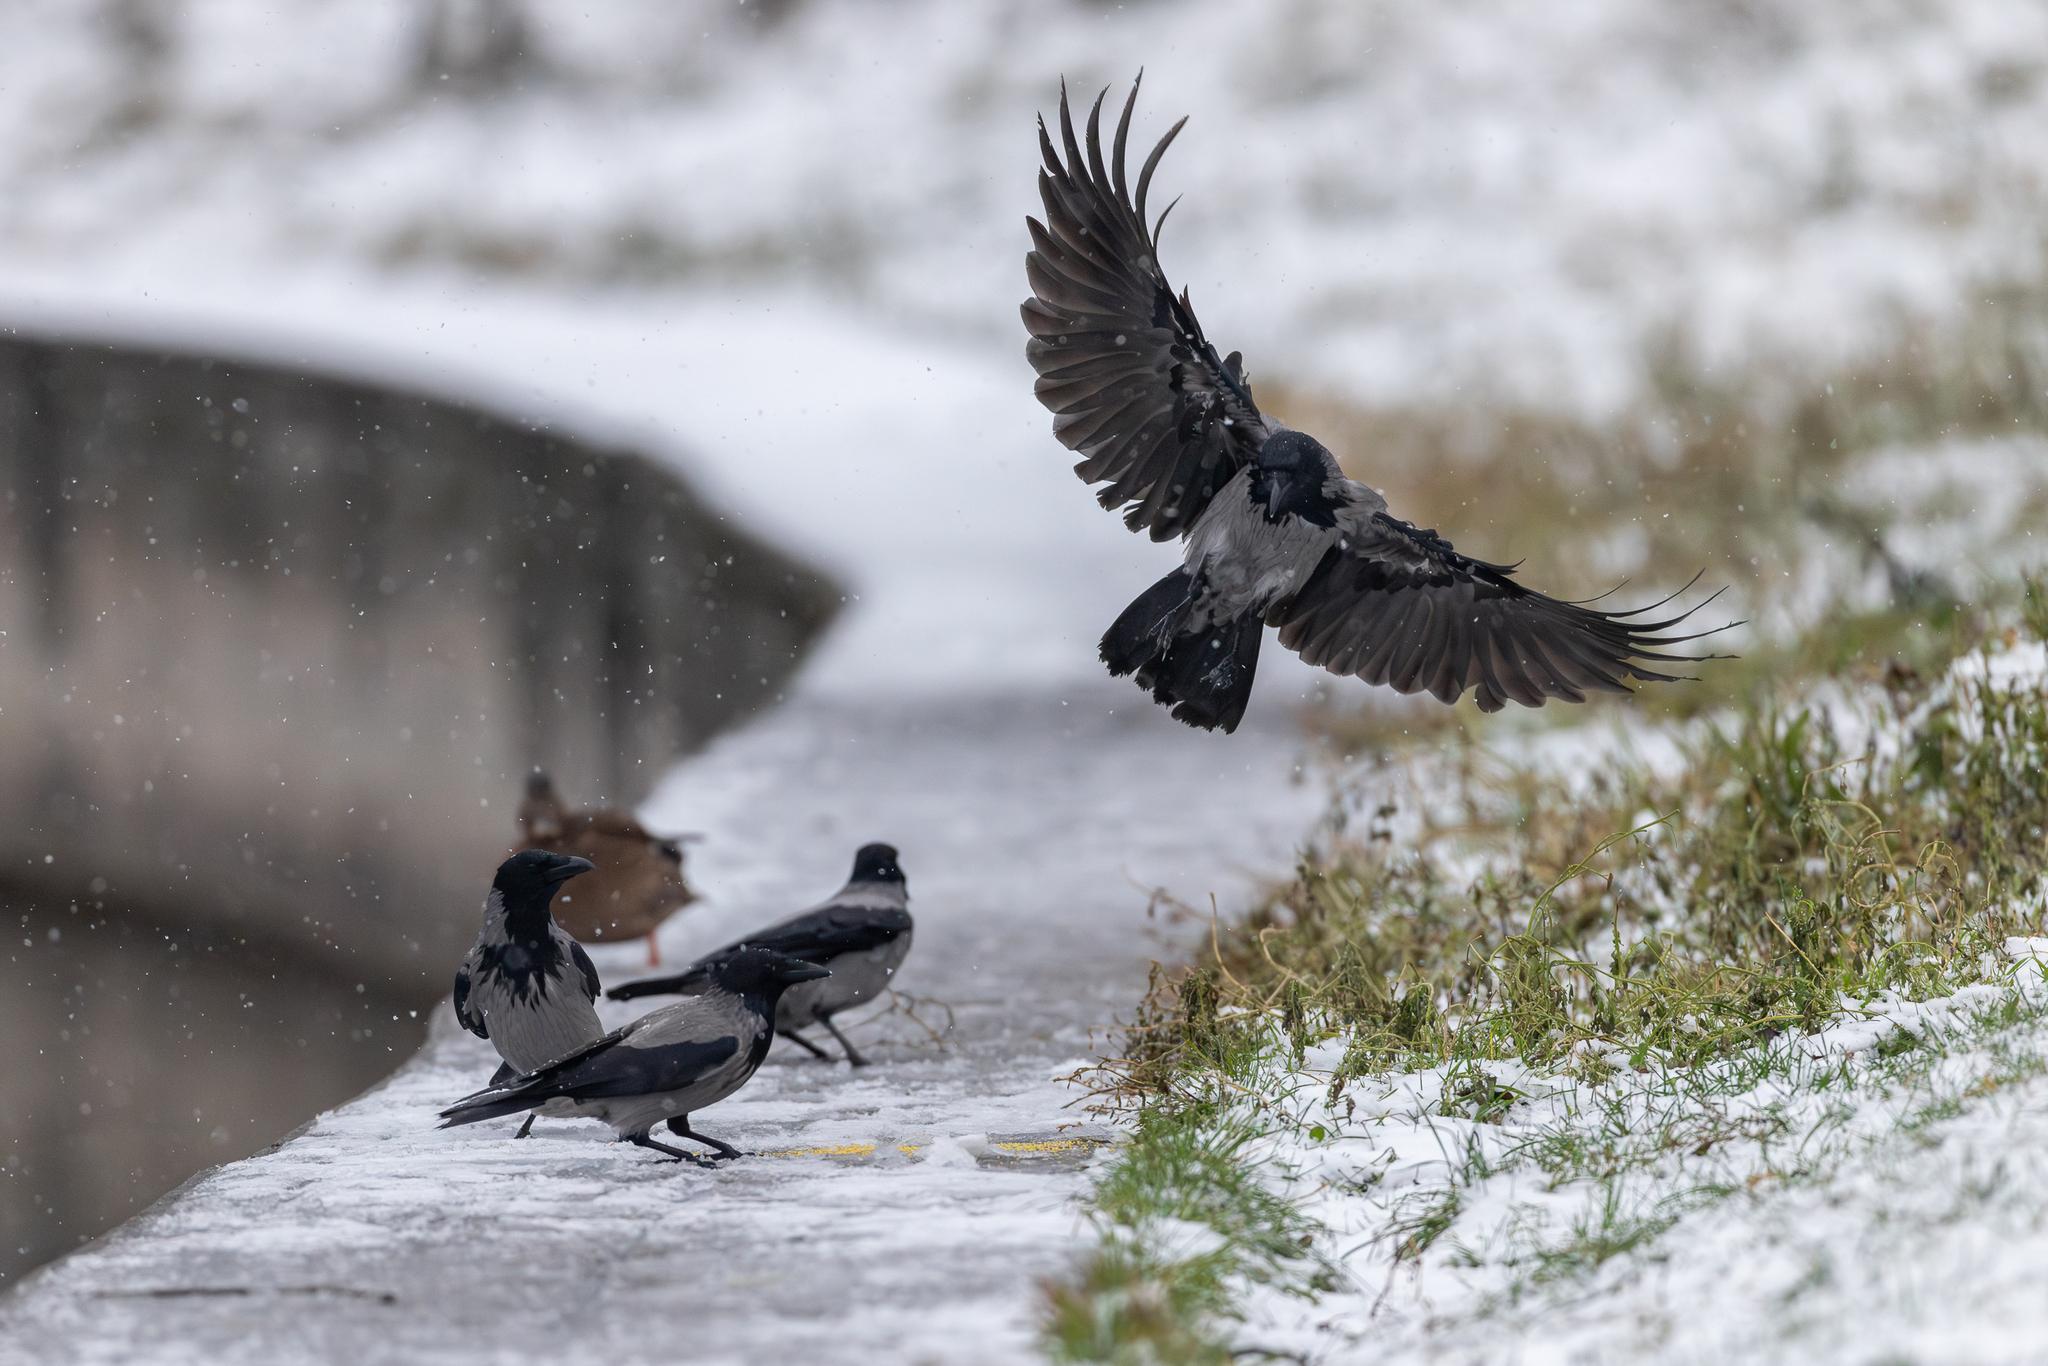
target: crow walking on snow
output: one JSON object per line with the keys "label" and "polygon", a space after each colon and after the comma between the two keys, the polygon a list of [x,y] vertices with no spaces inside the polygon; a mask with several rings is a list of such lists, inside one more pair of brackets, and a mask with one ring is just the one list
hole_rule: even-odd
{"label": "crow walking on snow", "polygon": [[777,1001],[789,987],[829,976],[826,969],[763,949],[745,948],[685,974],[702,993],[655,1011],[528,1076],[468,1096],[440,1114],[449,1128],[545,1106],[544,1112],[596,1118],[612,1126],[620,1138],[702,1166],[710,1163],[648,1136],[664,1121],[672,1132],[708,1146],[725,1158],[738,1158],[738,1149],[692,1131],[688,1116],[733,1094],[750,1079],[769,1050]]}
{"label": "crow walking on snow", "polygon": [[782,996],[776,1015],[776,1031],[822,1059],[829,1056],[797,1031],[820,1023],[839,1041],[851,1066],[866,1066],[866,1061],[831,1019],[837,1012],[879,997],[912,947],[913,927],[905,881],[894,847],[876,842],[858,850],[849,881],[825,902],[703,957],[682,976],[642,979],[614,987],[608,994],[613,1000],[685,990],[699,970],[749,947],[768,949],[832,969],[830,977],[793,987]]}
{"label": "crow walking on snow", "polygon": [[1033,296],[1022,305],[1038,397],[1054,414],[1054,434],[1082,458],[1075,468],[1106,509],[1128,505],[1127,527],[1187,541],[1184,564],[1130,604],[1100,642],[1112,675],[1131,675],[1188,725],[1234,731],[1248,702],[1264,626],[1276,626],[1281,644],[1334,673],[1452,702],[1471,687],[1483,712],[1553,698],[1580,703],[1590,691],[1627,693],[1623,679],[1674,681],[1640,664],[1691,663],[1698,658],[1657,652],[1696,636],[1663,635],[1691,613],[1656,621],[1556,600],[1515,583],[1511,568],[1465,557],[1434,533],[1392,517],[1378,493],[1345,477],[1328,449],[1258,410],[1236,352],[1222,359],[1203,333],[1185,292],[1175,297],[1157,261],[1160,220],[1147,226],[1146,199],[1153,172],[1186,119],[1167,131],[1141,168],[1132,200],[1124,155],[1138,87],[1133,85],[1106,166],[1100,136],[1101,96],[1088,116],[1085,155],[1061,90],[1063,161],[1041,119],[1043,223],[1027,219],[1034,246],[1025,261]]}

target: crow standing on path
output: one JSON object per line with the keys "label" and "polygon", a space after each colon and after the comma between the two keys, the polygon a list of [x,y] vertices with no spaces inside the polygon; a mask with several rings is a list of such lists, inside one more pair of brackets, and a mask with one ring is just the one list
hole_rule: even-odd
{"label": "crow standing on path", "polygon": [[[592,869],[587,859],[529,849],[502,862],[484,904],[484,922],[478,939],[457,970],[452,1001],[459,1021],[470,1031],[493,1042],[504,1063],[491,1084],[535,1071],[604,1035],[593,1006],[602,984],[586,952],[554,922],[549,904],[563,883]],[[516,1137],[525,1138],[533,1123],[531,1115]]]}
{"label": "crow standing on path", "polygon": [[1041,120],[1043,224],[1027,218],[1035,249],[1025,259],[1033,297],[1022,305],[1037,396],[1054,414],[1054,435],[1083,458],[1074,468],[1107,509],[1128,505],[1127,527],[1187,541],[1184,565],[1132,602],[1103,638],[1100,654],[1114,676],[1132,675],[1187,725],[1234,731],[1248,702],[1264,625],[1278,626],[1280,643],[1314,665],[1450,703],[1471,687],[1483,712],[1553,698],[1580,703],[1589,691],[1628,693],[1622,679],[1674,681],[1633,661],[1696,662],[1654,650],[1698,637],[1658,635],[1691,614],[1650,622],[1631,620],[1652,609],[1609,613],[1549,598],[1514,582],[1511,568],[1467,558],[1438,536],[1392,517],[1378,493],[1345,477],[1328,449],[1258,411],[1236,352],[1223,359],[1203,334],[1185,291],[1176,299],[1156,259],[1160,220],[1147,227],[1146,198],[1153,171],[1186,119],[1166,132],[1139,172],[1134,203],[1126,182],[1125,149],[1138,88],[1133,84],[1106,168],[1099,133],[1102,96],[1090,111],[1085,157],[1061,89],[1063,162]]}
{"label": "crow standing on path", "polygon": [[686,990],[693,974],[748,947],[767,949],[831,969],[831,977],[792,988],[782,997],[776,1016],[776,1031],[824,1060],[830,1056],[796,1031],[820,1023],[839,1041],[852,1067],[868,1063],[833,1022],[832,1015],[880,996],[911,949],[914,922],[907,908],[907,885],[893,846],[875,842],[858,850],[849,881],[827,901],[705,956],[682,976],[644,979],[614,987],[607,995],[617,1000]]}
{"label": "crow standing on path", "polygon": [[692,1131],[688,1116],[733,1094],[751,1078],[770,1048],[776,1003],[789,987],[829,976],[827,969],[763,949],[744,948],[683,975],[701,994],[655,1011],[528,1076],[471,1095],[441,1113],[445,1129],[546,1106],[542,1113],[592,1117],[610,1124],[621,1139],[705,1166],[711,1163],[650,1138],[651,1130],[665,1121],[672,1132],[708,1146],[726,1159],[741,1156],[736,1148]]}
{"label": "crow standing on path", "polygon": [[614,942],[646,935],[650,966],[660,963],[655,931],[662,922],[698,898],[684,880],[681,841],[690,837],[664,838],[650,834],[628,814],[611,809],[567,810],[547,774],[536,770],[528,780],[527,795],[518,815],[524,846],[588,858],[596,871],[562,899],[556,911],[561,924],[580,942]]}

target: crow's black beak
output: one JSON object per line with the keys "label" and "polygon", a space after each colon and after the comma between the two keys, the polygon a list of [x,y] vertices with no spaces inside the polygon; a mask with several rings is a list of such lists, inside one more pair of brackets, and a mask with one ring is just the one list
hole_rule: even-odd
{"label": "crow's black beak", "polygon": [[569,856],[548,870],[544,879],[551,885],[557,885],[583,873],[594,870],[594,863],[581,857]]}
{"label": "crow's black beak", "polygon": [[1277,518],[1280,504],[1287,490],[1286,476],[1277,472],[1267,473],[1266,481],[1267,487],[1266,504],[1269,518]]}
{"label": "crow's black beak", "polygon": [[821,966],[805,963],[797,963],[775,969],[775,979],[786,985],[794,985],[801,982],[826,978],[832,975],[829,970]]}

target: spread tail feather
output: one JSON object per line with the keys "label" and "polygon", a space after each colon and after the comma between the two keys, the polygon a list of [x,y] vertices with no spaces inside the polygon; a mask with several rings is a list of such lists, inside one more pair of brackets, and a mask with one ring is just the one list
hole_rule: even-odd
{"label": "spread tail feather", "polygon": [[1151,690],[1156,701],[1173,705],[1173,717],[1189,725],[1233,732],[1243,716],[1252,688],[1264,624],[1262,615],[1253,611],[1232,621],[1193,630],[1183,630],[1193,601],[1193,580],[1184,568],[1159,581],[1126,608],[1102,639],[1101,656],[1114,676],[1135,675],[1137,684]]}
{"label": "spread tail feather", "polygon": [[1263,617],[1254,611],[1232,621],[1173,638],[1161,655],[1137,672],[1137,682],[1152,689],[1155,702],[1175,704],[1172,717],[1191,726],[1233,733],[1243,716],[1252,688],[1263,632]]}
{"label": "spread tail feather", "polygon": [[1164,577],[1132,602],[1103,636],[1099,653],[1113,676],[1122,677],[1138,671],[1162,653],[1192,604],[1192,577],[1183,567]]}

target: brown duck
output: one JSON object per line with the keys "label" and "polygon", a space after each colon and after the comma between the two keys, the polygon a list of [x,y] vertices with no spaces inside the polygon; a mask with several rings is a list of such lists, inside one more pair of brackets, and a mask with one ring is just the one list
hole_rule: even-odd
{"label": "brown duck", "polygon": [[684,880],[682,843],[688,836],[665,838],[651,834],[629,815],[612,809],[566,810],[547,773],[536,771],[528,781],[526,798],[519,812],[524,847],[587,859],[595,868],[554,901],[554,918],[576,941],[607,944],[646,935],[650,965],[660,963],[654,932],[663,921],[698,898]]}

